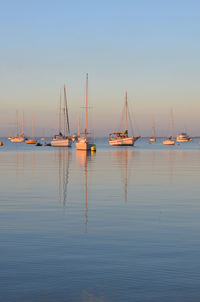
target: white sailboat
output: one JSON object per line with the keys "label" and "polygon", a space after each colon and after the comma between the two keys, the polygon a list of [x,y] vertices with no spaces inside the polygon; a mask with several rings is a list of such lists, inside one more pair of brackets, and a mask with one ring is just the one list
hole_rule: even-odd
{"label": "white sailboat", "polygon": [[86,113],[85,120],[85,131],[83,136],[78,137],[78,141],[76,143],[76,149],[79,150],[87,151],[90,150],[96,150],[96,145],[94,143],[93,139],[88,136],[88,132],[87,128],[88,124],[88,74],[86,74],[86,100],[85,115]]}
{"label": "white sailboat", "polygon": [[10,138],[9,138],[12,143],[20,143],[24,142],[25,138],[24,137],[24,113],[23,111],[22,124],[22,133],[23,134],[19,135],[18,126],[18,109],[16,112],[16,135]]}
{"label": "white sailboat", "polygon": [[170,136],[165,140],[163,140],[163,144],[166,145],[175,145],[175,140],[173,138],[174,127],[173,118],[173,112],[171,108],[170,117],[170,122],[171,136]]}
{"label": "white sailboat", "polygon": [[133,146],[135,141],[140,138],[140,136],[136,137],[130,136],[128,136],[127,117],[128,104],[127,99],[127,91],[125,94],[125,131],[114,132],[109,135],[109,144],[112,146]]}
{"label": "white sailboat", "polygon": [[[60,97],[59,116],[59,134],[54,136],[52,140],[51,141],[51,146],[58,147],[71,147],[72,141],[70,134],[69,120],[67,104],[66,92],[66,88],[64,84],[64,90],[63,109],[63,128],[61,133],[61,90],[60,93]],[[67,125],[67,136],[65,135],[66,129],[66,123]]]}

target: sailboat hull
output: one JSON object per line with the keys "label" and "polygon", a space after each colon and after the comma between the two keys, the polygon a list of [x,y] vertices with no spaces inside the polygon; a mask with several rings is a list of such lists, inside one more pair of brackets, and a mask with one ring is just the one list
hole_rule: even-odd
{"label": "sailboat hull", "polygon": [[30,140],[26,140],[26,144],[36,144],[38,142],[35,140],[28,139]]}
{"label": "sailboat hull", "polygon": [[13,143],[20,143],[24,142],[24,138],[22,137],[14,137],[16,138],[12,138],[9,140]]}
{"label": "sailboat hull", "polygon": [[164,140],[163,143],[165,145],[175,145],[175,141],[173,140]]}
{"label": "sailboat hull", "polygon": [[79,140],[76,144],[76,149],[79,150],[83,150],[88,151],[86,150],[90,150],[92,149],[90,148],[95,146],[95,144],[88,141],[84,138],[83,139],[79,139]]}
{"label": "sailboat hull", "polygon": [[133,146],[134,144],[134,137],[129,137],[125,138],[117,138],[109,139],[109,144],[112,146]]}
{"label": "sailboat hull", "polygon": [[62,139],[53,139],[51,142],[51,146],[56,147],[71,147],[72,142],[71,139],[66,138],[66,139],[64,138]]}

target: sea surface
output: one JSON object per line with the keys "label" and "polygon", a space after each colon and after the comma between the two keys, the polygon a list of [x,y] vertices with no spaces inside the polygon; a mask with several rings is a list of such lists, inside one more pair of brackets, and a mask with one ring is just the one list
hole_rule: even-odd
{"label": "sea surface", "polygon": [[154,143],[149,144],[147,139],[141,139],[136,142],[134,147],[109,147],[107,139],[96,139],[97,153],[76,151],[75,146],[71,148],[56,148],[45,146],[38,147],[24,144],[13,144],[3,137],[4,146],[0,147],[0,299],[4,302],[66,302],[147,302],[168,301],[193,302],[200,301],[200,148],[199,139],[195,139],[191,142],[173,146],[163,146],[161,138]]}

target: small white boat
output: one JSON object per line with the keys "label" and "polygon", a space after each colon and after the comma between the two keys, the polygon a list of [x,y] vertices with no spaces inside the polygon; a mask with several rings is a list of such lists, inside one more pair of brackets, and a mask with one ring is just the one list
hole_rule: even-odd
{"label": "small white boat", "polygon": [[13,137],[9,140],[13,143],[20,143],[24,142],[24,137],[22,136],[16,136],[14,137]]}
{"label": "small white boat", "polygon": [[128,129],[127,122],[127,112],[128,108],[127,95],[127,91],[125,94],[125,103],[124,107],[125,119],[125,131],[120,131],[111,133],[109,136],[109,144],[112,146],[133,146],[135,141],[140,138],[140,136],[136,137],[130,136],[128,136],[128,132],[127,127]]}
{"label": "small white boat", "polygon": [[92,147],[95,152],[96,150],[96,146],[92,138],[88,137],[87,127],[88,119],[88,85],[88,74],[86,74],[86,98],[85,115],[86,113],[85,122],[85,135],[83,136],[78,137],[76,144],[76,149],[78,150],[87,151],[91,150]]}
{"label": "small white boat", "polygon": [[185,133],[181,133],[177,135],[176,141],[179,142],[188,142],[193,140],[191,139],[193,138],[189,137],[190,136]]}
{"label": "small white boat", "polygon": [[162,144],[167,145],[175,145],[175,140],[172,139],[172,137],[170,137],[162,142],[164,143]]}
{"label": "small white boat", "polygon": [[71,147],[72,142],[71,138],[63,136],[62,134],[58,135],[55,135],[53,139],[51,141],[51,146],[58,147]]}
{"label": "small white boat", "polygon": [[23,112],[22,123],[22,133],[20,136],[18,133],[18,109],[16,112],[16,135],[12,137],[7,138],[13,143],[20,143],[24,142],[25,139],[24,134],[24,114]]}
{"label": "small white boat", "polygon": [[95,145],[92,139],[87,137],[88,138],[84,137],[80,137],[76,143],[76,149],[79,150],[83,150],[88,151],[86,150],[91,150],[92,147],[95,147]]}
{"label": "small white boat", "polygon": [[110,134],[109,137],[109,144],[112,146],[133,146],[135,141],[141,137],[137,136],[139,137],[129,137],[128,134],[128,130],[127,130],[123,132],[115,132]]}

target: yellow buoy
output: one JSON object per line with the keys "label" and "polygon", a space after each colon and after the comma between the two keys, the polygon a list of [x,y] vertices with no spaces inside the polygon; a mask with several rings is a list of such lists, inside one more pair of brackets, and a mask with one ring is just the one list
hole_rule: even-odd
{"label": "yellow buoy", "polygon": [[91,149],[91,151],[96,151],[96,146],[92,146]]}
{"label": "yellow buoy", "polygon": [[0,142],[0,146],[3,146],[3,142],[1,140]]}

